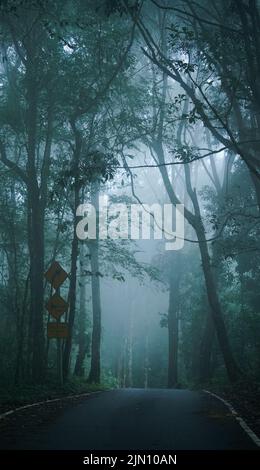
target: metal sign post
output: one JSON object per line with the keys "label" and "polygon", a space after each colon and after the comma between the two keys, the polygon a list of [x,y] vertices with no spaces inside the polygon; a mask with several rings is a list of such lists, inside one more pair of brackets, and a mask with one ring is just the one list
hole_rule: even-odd
{"label": "metal sign post", "polygon": [[46,308],[51,316],[55,318],[56,322],[47,322],[47,335],[49,339],[56,338],[57,340],[57,372],[59,384],[63,386],[63,378],[62,355],[62,340],[68,338],[69,334],[69,325],[65,322],[61,322],[61,318],[64,313],[67,312],[69,306],[67,302],[60,296],[60,287],[66,279],[67,279],[68,275],[64,269],[60,265],[57,261],[54,261],[49,268],[45,274],[45,277],[47,280],[56,291],[54,295],[53,294],[46,304]]}

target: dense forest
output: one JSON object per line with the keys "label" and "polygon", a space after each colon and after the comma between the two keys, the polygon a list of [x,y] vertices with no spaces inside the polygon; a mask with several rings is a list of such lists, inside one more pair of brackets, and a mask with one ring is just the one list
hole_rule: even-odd
{"label": "dense forest", "polygon": [[[260,4],[258,0],[138,0],[0,0],[1,59],[0,64],[0,296],[0,375],[2,388],[29,385],[79,383],[100,384],[110,387],[168,388],[213,386],[260,382],[260,231]],[[160,219],[153,204],[184,207],[184,234],[170,250],[165,246],[170,237],[165,228],[160,237]],[[82,237],[78,236],[79,222],[84,223],[85,208],[92,204],[100,220],[100,204],[103,199],[110,210],[107,222],[113,230],[112,236],[87,237],[87,223]],[[56,339],[47,334],[47,324],[55,321],[46,307],[53,294],[65,300],[63,314],[57,321],[68,325],[68,335]],[[135,204],[142,209],[134,235],[120,237],[118,225],[122,210]],[[69,274],[56,290],[45,275],[55,261]],[[141,235],[148,216],[150,234]]]}

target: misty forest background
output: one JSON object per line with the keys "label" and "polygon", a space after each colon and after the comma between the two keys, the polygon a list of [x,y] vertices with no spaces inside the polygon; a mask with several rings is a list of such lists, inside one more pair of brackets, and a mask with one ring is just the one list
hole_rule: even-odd
{"label": "misty forest background", "polygon": [[[143,1],[125,0],[0,0],[0,279],[0,375],[2,389],[29,385],[51,387],[57,383],[57,340],[47,340],[46,325],[49,320],[45,305],[51,290],[43,275],[54,259],[70,274],[61,289],[61,296],[69,301],[69,309],[66,315],[72,334],[62,345],[64,386],[69,383],[76,389],[87,383],[115,387],[185,387],[260,382],[260,253],[259,249],[260,167],[260,2],[256,0],[147,0]],[[79,220],[75,211],[80,203],[90,202],[98,208],[98,195],[108,195],[110,203],[143,204],[183,203],[185,207],[185,245],[180,251],[166,251],[164,240],[78,240],[75,229]]]}

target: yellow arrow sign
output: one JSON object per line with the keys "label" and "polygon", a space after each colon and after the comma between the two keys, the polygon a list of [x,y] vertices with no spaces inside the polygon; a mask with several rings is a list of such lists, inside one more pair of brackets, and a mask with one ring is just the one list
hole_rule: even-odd
{"label": "yellow arrow sign", "polygon": [[48,311],[54,318],[58,319],[67,311],[68,307],[68,303],[61,297],[56,293],[47,301],[46,307]]}
{"label": "yellow arrow sign", "polygon": [[50,284],[56,289],[58,289],[68,276],[66,272],[57,261],[54,261],[50,267],[45,274],[45,277]]}
{"label": "yellow arrow sign", "polygon": [[48,338],[67,338],[69,335],[69,328],[68,323],[59,323],[53,322],[47,324],[47,334]]}

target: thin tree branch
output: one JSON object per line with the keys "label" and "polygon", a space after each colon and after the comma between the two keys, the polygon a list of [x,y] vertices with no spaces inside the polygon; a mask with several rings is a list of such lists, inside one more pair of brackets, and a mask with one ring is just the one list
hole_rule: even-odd
{"label": "thin tree branch", "polygon": [[0,161],[6,166],[10,169],[27,185],[28,185],[29,181],[27,176],[24,170],[18,166],[15,162],[11,161],[7,156],[5,147],[4,143],[0,140]]}
{"label": "thin tree branch", "polygon": [[218,27],[218,28],[227,30],[233,33],[238,33],[236,34],[242,35],[242,31],[232,28],[223,25],[219,23],[213,22],[204,18],[201,18],[195,14],[193,14],[175,7],[165,6],[164,6],[160,4],[155,0],[150,0],[151,2],[159,8],[163,10],[173,11],[200,21],[211,26],[213,26]]}

